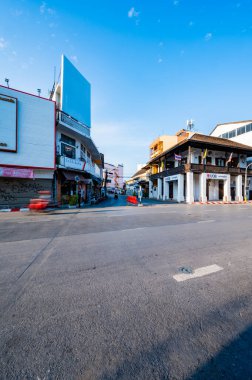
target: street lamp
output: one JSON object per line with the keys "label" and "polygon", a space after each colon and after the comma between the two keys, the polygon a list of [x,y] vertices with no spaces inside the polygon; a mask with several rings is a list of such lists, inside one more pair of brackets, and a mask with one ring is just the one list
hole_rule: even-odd
{"label": "street lamp", "polygon": [[244,199],[246,203],[247,200],[247,172],[248,168],[252,165],[252,162],[246,166],[245,172],[245,176],[244,191]]}

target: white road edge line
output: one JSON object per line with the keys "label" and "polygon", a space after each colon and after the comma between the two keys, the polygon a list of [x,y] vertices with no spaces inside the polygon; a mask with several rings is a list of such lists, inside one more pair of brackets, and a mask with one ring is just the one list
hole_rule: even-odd
{"label": "white road edge line", "polygon": [[194,273],[190,274],[185,274],[183,273],[175,275],[172,277],[178,282],[180,282],[195,278],[201,277],[204,276],[221,271],[223,268],[215,264],[212,265],[195,269]]}
{"label": "white road edge line", "polygon": [[201,221],[196,222],[198,223],[211,223],[216,221],[214,220],[205,220]]}

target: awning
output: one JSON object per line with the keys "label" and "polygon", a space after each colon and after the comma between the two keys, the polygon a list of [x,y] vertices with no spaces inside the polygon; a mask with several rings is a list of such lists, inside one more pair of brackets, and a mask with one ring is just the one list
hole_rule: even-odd
{"label": "awning", "polygon": [[85,184],[91,184],[93,180],[85,178],[81,174],[72,172],[62,171],[63,174],[66,180],[71,181],[76,181],[76,177],[80,178],[79,179],[78,182],[81,182]]}

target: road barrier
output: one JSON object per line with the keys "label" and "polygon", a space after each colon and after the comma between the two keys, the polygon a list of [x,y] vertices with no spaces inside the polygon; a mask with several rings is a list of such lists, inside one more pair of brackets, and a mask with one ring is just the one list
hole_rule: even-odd
{"label": "road barrier", "polygon": [[136,204],[137,206],[138,202],[137,197],[135,196],[127,196],[126,200],[128,204],[129,203]]}

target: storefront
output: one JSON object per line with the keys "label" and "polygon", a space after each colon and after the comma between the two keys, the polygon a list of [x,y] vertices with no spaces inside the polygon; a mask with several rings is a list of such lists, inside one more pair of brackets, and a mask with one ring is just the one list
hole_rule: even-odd
{"label": "storefront", "polygon": [[54,172],[45,170],[38,170],[25,168],[5,167],[0,167],[0,209],[11,208],[20,208],[27,207],[30,201],[30,199],[38,197],[38,191],[50,191],[51,194],[53,194],[53,176]]}

